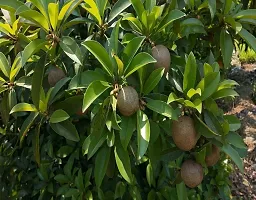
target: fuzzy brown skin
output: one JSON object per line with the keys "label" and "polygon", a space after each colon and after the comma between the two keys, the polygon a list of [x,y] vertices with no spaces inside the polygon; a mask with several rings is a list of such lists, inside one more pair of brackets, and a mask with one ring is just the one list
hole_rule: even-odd
{"label": "fuzzy brown skin", "polygon": [[173,121],[172,128],[172,135],[174,142],[178,148],[179,148],[184,151],[189,151],[193,148],[195,147],[197,140],[197,134],[195,129],[193,120],[190,117],[186,116],[182,116],[180,117],[179,117],[178,121]]}
{"label": "fuzzy brown skin", "polygon": [[207,167],[213,166],[217,163],[220,158],[220,151],[218,147],[214,145],[212,145],[212,150],[211,154],[207,155],[205,158],[206,165],[209,166]]}
{"label": "fuzzy brown skin", "polygon": [[138,94],[136,90],[130,86],[125,86],[127,87],[123,87],[119,92],[117,98],[117,107],[121,114],[125,116],[130,116],[136,112],[139,108],[139,99]]}
{"label": "fuzzy brown skin", "polygon": [[202,182],[203,178],[203,167],[199,164],[192,160],[187,160],[182,164],[181,171],[181,177],[185,184],[187,186],[191,188],[195,188],[196,187]]}
{"label": "fuzzy brown skin", "polygon": [[66,77],[66,76],[63,70],[59,68],[55,67],[52,69],[51,69],[48,75],[48,82],[51,87],[54,87],[55,86],[57,82]]}
{"label": "fuzzy brown skin", "polygon": [[165,68],[165,72],[166,74],[169,70],[171,59],[169,50],[163,45],[157,45],[152,48],[152,56],[158,61],[155,64],[155,68],[160,68],[164,67]]}

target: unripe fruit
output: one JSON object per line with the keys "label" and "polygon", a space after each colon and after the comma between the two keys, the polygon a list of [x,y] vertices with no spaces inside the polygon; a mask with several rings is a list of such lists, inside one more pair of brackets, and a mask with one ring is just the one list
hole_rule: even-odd
{"label": "unripe fruit", "polygon": [[119,92],[117,98],[117,107],[122,115],[126,116],[130,116],[136,112],[139,108],[139,99],[137,91],[132,87],[130,86],[125,86],[127,87],[123,87]]}
{"label": "unripe fruit", "polygon": [[155,64],[155,68],[160,68],[164,67],[165,68],[165,72],[166,74],[169,70],[171,59],[169,50],[163,45],[157,45],[152,48],[152,55],[156,60],[157,62]]}
{"label": "unripe fruit", "polygon": [[55,86],[56,83],[62,79],[66,77],[66,76],[63,70],[59,68],[55,67],[51,69],[48,75],[48,82],[51,87]]}
{"label": "unripe fruit", "polygon": [[199,164],[192,160],[187,160],[182,164],[181,171],[181,177],[185,184],[187,186],[191,188],[195,188],[196,187],[202,182],[203,178],[203,167]]}
{"label": "unripe fruit", "polygon": [[176,146],[182,150],[187,151],[188,151],[195,147],[195,146],[197,142],[197,134],[195,129],[193,120],[189,117],[187,116],[183,116],[179,117],[178,121],[173,121],[172,128],[172,137]]}
{"label": "unripe fruit", "polygon": [[210,167],[211,166],[215,165],[218,161],[220,158],[220,151],[218,147],[214,145],[212,145],[212,150],[211,154],[207,155],[205,158],[206,165]]}

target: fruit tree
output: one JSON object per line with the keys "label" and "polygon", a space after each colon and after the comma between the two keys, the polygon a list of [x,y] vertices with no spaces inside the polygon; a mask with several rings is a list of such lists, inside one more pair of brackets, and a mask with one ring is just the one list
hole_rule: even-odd
{"label": "fruit tree", "polygon": [[243,158],[248,150],[237,131],[240,127],[240,122],[235,116],[224,114],[219,99],[233,98],[238,95],[235,89],[237,83],[226,78],[235,44],[242,41],[248,44],[252,49],[256,50],[256,38],[252,35],[256,21],[256,10],[243,5],[241,1],[233,0],[0,0],[0,146],[0,199],[70,199],[74,200],[93,199],[107,200],[120,199],[152,200],[219,199],[231,199],[229,175],[235,166],[243,172]]}

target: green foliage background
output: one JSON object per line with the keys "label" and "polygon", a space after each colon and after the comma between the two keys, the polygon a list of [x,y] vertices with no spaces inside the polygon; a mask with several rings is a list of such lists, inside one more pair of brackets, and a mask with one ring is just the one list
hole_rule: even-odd
{"label": "green foliage background", "polygon": [[[234,81],[225,79],[225,71],[229,68],[234,45],[238,41],[244,41],[256,52],[256,39],[252,33],[256,23],[256,9],[248,9],[237,0],[171,0],[165,1],[143,0],[29,0],[25,1],[11,0],[0,0],[2,15],[0,24],[0,199],[157,199],[231,199],[229,176],[234,162],[242,172],[243,168],[242,158],[246,155],[247,150],[241,137],[236,132],[240,127],[240,121],[234,116],[224,115],[215,100],[227,97],[234,97],[238,95],[233,88],[238,84]],[[172,121],[184,114],[189,115],[194,121],[198,137],[197,145],[188,153],[177,148],[172,139]],[[132,116],[123,116],[117,109],[116,91],[127,85],[134,87],[140,96],[140,109]],[[180,178],[180,167],[185,159],[194,159],[204,167],[204,181],[196,188],[188,189]],[[152,46],[163,44],[169,49],[171,56],[170,69],[166,75],[163,68],[154,69],[155,60],[152,54]],[[211,153],[212,143],[221,149],[221,159],[214,167],[206,167],[205,157]],[[66,75],[52,88],[48,82],[48,74],[55,69],[63,70]]]}

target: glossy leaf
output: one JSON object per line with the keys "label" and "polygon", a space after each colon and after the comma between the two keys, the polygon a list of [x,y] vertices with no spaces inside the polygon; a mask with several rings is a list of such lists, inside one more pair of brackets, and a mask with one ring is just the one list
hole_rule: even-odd
{"label": "glossy leaf", "polygon": [[239,155],[237,151],[228,144],[226,144],[222,147],[222,151],[224,151],[234,162],[242,173],[244,170],[243,162]]}
{"label": "glossy leaf", "polygon": [[127,77],[129,76],[136,71],[142,67],[146,65],[151,63],[155,63],[156,61],[150,54],[143,52],[138,54],[132,59],[131,63],[127,69],[126,67],[125,74],[124,72],[126,78]]}
{"label": "glossy leaf", "polygon": [[97,188],[98,187],[100,187],[102,183],[104,177],[106,173],[109,160],[111,151],[111,148],[106,147],[102,147],[98,152],[96,156],[95,164],[94,175]]}
{"label": "glossy leaf", "polygon": [[191,52],[188,57],[188,59],[185,68],[183,82],[183,91],[186,92],[190,89],[193,88],[194,88],[196,80],[197,69],[197,65],[195,57],[193,53]]}
{"label": "glossy leaf", "polygon": [[161,68],[154,70],[150,75],[146,81],[143,88],[143,93],[146,95],[150,93],[158,84],[162,77],[164,73],[164,68]]}
{"label": "glossy leaf", "polygon": [[149,144],[150,136],[150,126],[148,118],[146,114],[139,110],[138,112],[137,110],[137,136],[138,150],[137,159],[141,159],[143,157],[147,150]]}
{"label": "glossy leaf", "polygon": [[131,165],[129,156],[128,151],[125,151],[120,143],[121,142],[117,142],[116,144],[115,151],[114,149],[116,163],[119,171],[122,176],[128,183],[132,184],[132,180]]}
{"label": "glossy leaf", "polygon": [[162,115],[172,119],[177,121],[178,115],[174,109],[169,105],[163,101],[157,100],[147,99],[147,103],[146,106],[150,109]]}
{"label": "glossy leaf", "polygon": [[61,110],[56,110],[51,116],[49,121],[51,122],[49,123],[58,123],[66,120],[69,119],[70,116],[63,110],[59,109]]}
{"label": "glossy leaf", "polygon": [[48,44],[45,40],[37,39],[32,41],[25,47],[25,48],[22,54],[22,66],[24,66],[24,65],[28,60],[31,56],[40,50],[47,44]]}
{"label": "glossy leaf", "polygon": [[246,9],[248,10],[243,10],[237,13],[232,17],[238,19],[244,18],[249,19],[256,19],[256,9]]}
{"label": "glossy leaf", "polygon": [[229,132],[226,137],[226,139],[229,144],[234,146],[238,148],[244,149],[248,148],[247,147],[244,142],[243,139],[238,133],[234,132]]}
{"label": "glossy leaf", "polygon": [[123,52],[123,58],[125,62],[126,66],[126,68],[128,68],[135,55],[141,46],[143,42],[145,39],[145,37],[143,36],[139,36],[141,37],[136,37],[134,38],[128,43]]}
{"label": "glossy leaf", "polygon": [[111,10],[109,16],[108,23],[109,23],[116,17],[124,10],[131,5],[131,4],[130,0],[118,0],[114,5]]}
{"label": "glossy leaf", "polygon": [[68,120],[58,123],[50,123],[51,128],[58,134],[64,137],[69,140],[77,142],[80,140],[78,133],[75,126],[69,121]]}
{"label": "glossy leaf", "polygon": [[43,92],[44,94],[43,88],[42,90],[42,86],[44,75],[44,70],[46,62],[46,55],[43,55],[39,60],[34,70],[34,72],[32,80],[32,85],[31,94],[32,100],[36,108],[39,109],[40,102],[41,98],[41,93]]}
{"label": "glossy leaf", "polygon": [[5,56],[1,51],[0,53],[0,69],[7,78],[8,76],[9,78],[10,74],[11,69],[8,61]]}
{"label": "glossy leaf", "polygon": [[84,6],[85,9],[96,19],[100,26],[101,24],[102,26],[102,20],[100,14],[100,12],[94,0],[84,0],[87,5]]}
{"label": "glossy leaf", "polygon": [[58,21],[59,7],[58,3],[49,3],[48,6],[48,10],[50,22],[52,27],[55,32],[56,30]]}
{"label": "glossy leaf", "polygon": [[256,51],[256,38],[250,33],[245,29],[243,27],[242,30],[238,33],[240,37],[242,37],[253,50]]}
{"label": "glossy leaf", "polygon": [[35,106],[31,104],[25,103],[20,103],[16,105],[15,105],[10,112],[10,114],[17,112],[37,112],[37,110]]}
{"label": "glossy leaf", "polygon": [[241,123],[237,117],[233,115],[225,115],[224,118],[225,119],[228,121],[229,125],[230,132],[231,131],[236,131],[241,127]]}
{"label": "glossy leaf", "polygon": [[239,94],[234,90],[230,88],[225,88],[223,89],[222,89],[214,93],[212,97],[214,99],[218,99],[228,97],[230,96],[231,97],[239,96]]}
{"label": "glossy leaf", "polygon": [[101,44],[96,41],[90,40],[86,41],[81,44],[84,45],[97,59],[110,76],[114,75],[113,74],[113,67],[111,61],[107,52],[103,47]]}
{"label": "glossy leaf", "polygon": [[70,37],[66,36],[64,36],[63,38],[62,36],[60,43],[59,43],[61,47],[66,54],[68,56],[74,61],[81,65],[82,65],[83,60],[81,51],[79,47],[75,41],[75,40]]}
{"label": "glossy leaf", "polygon": [[84,95],[83,104],[83,109],[82,107],[83,112],[98,98],[101,94],[109,88],[112,87],[109,84],[109,83],[102,81],[95,81],[89,85]]}
{"label": "glossy leaf", "polygon": [[230,64],[233,51],[233,44],[232,39],[230,34],[225,31],[227,30],[222,30],[220,34],[220,46],[223,59],[224,66],[227,70],[229,68]]}
{"label": "glossy leaf", "polygon": [[124,149],[125,150],[126,150],[131,139],[133,133],[136,127],[135,120],[134,121],[133,117],[128,117],[122,116],[121,125],[120,123],[121,128],[120,133],[120,140],[122,145]]}

